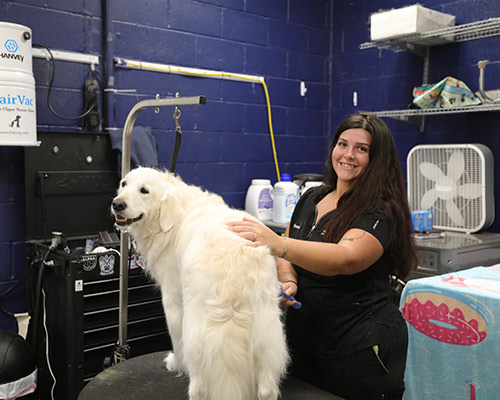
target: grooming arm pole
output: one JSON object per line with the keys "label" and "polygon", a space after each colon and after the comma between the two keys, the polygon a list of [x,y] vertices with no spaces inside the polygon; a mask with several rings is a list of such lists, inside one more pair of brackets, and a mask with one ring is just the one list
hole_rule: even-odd
{"label": "grooming arm pole", "polygon": [[[124,126],[122,142],[122,155],[121,176],[124,177],[130,170],[131,146],[131,137],[134,124],[140,112],[147,108],[172,106],[195,105],[205,104],[207,99],[203,96],[194,96],[192,97],[185,97],[158,99],[154,99],[141,101],[134,105],[128,115]],[[128,233],[121,231],[120,238],[120,272],[119,295],[119,331],[118,344],[115,348],[114,356],[115,364],[128,358],[129,352],[129,346],[127,345],[128,297],[128,258],[129,238]]]}

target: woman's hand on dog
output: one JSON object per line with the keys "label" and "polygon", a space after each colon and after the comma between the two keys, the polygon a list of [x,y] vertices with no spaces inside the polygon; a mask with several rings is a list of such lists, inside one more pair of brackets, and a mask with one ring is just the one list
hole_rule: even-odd
{"label": "woman's hand on dog", "polygon": [[[248,246],[257,247],[265,245],[270,249],[271,253],[279,257],[283,252],[283,238],[277,234],[261,222],[248,218],[244,218],[239,221],[232,221],[227,223],[228,229],[244,239],[248,240]],[[283,292],[287,297],[284,296],[280,297],[280,306],[284,308],[289,307],[296,306],[299,302],[286,298],[297,295],[298,285],[293,281],[282,282]]]}
{"label": "woman's hand on dog", "polygon": [[271,253],[277,256],[281,255],[283,252],[283,239],[261,222],[245,217],[239,221],[231,221],[227,223],[228,229],[244,239],[249,240],[248,246],[257,247],[265,245],[270,249]]}

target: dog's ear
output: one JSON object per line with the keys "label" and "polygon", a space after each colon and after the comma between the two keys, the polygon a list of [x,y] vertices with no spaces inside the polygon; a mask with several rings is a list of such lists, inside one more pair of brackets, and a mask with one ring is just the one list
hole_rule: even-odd
{"label": "dog's ear", "polygon": [[181,212],[182,200],[180,192],[176,187],[176,180],[166,172],[162,196],[161,196],[160,202],[161,200],[159,221],[161,229],[165,232],[169,231],[177,221]]}
{"label": "dog's ear", "polygon": [[179,211],[179,199],[175,198],[175,196],[166,196],[161,199],[160,214],[159,222],[161,227],[162,231],[166,232],[170,230],[178,219]]}

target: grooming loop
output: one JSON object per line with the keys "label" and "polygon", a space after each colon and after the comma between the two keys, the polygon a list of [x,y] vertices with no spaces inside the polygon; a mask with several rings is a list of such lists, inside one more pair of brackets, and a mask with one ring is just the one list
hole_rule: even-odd
{"label": "grooming loop", "polygon": [[176,128],[176,132],[179,131],[181,131],[181,126],[180,128],[179,120],[181,116],[181,111],[177,108],[179,107],[175,107],[175,109],[173,115],[173,119],[175,120]]}
{"label": "grooming loop", "polygon": [[173,119],[175,120],[176,130],[176,136],[174,148],[170,165],[169,171],[173,173],[175,172],[176,163],[180,148],[182,133],[181,127],[179,123],[180,115],[181,117],[181,112],[177,106],[174,108]]}

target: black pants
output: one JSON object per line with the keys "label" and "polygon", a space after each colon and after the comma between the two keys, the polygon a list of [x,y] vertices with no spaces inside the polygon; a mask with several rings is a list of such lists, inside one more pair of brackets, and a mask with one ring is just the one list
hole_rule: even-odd
{"label": "black pants", "polygon": [[376,349],[369,347],[345,357],[332,359],[313,358],[305,354],[292,350],[292,365],[291,374],[299,378],[347,400],[401,399],[404,392],[404,374],[406,363],[408,336],[407,328],[404,323],[397,332],[388,329],[382,325],[378,326],[381,342]]}

